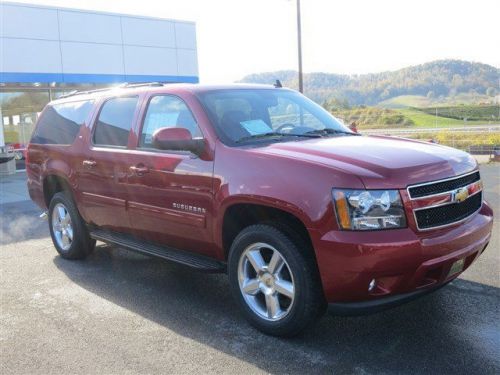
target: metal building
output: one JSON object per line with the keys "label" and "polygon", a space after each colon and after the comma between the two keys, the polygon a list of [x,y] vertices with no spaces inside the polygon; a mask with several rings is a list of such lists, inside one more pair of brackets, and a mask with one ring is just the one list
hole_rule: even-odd
{"label": "metal building", "polygon": [[49,100],[69,91],[77,89],[87,89],[126,82],[199,82],[195,24],[192,22],[89,11],[5,2],[0,2],[0,90],[1,108],[0,145],[5,153],[5,143],[21,149],[29,139],[38,113]]}

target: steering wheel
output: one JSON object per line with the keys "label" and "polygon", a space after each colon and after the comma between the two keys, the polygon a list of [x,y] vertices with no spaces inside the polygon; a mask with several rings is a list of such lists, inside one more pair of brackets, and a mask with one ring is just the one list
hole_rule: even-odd
{"label": "steering wheel", "polygon": [[[291,133],[289,132],[295,128],[295,125],[291,123],[286,123],[279,126],[279,127],[275,129],[276,132]],[[282,130],[287,129],[288,127],[289,131],[287,132]]]}

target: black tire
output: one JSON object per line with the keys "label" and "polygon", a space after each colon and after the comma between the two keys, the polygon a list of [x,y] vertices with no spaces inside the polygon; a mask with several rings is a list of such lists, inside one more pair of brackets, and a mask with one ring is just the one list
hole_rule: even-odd
{"label": "black tire", "polygon": [[[244,315],[251,325],[266,334],[275,336],[288,337],[294,336],[300,333],[311,324],[315,322],[325,311],[325,303],[321,284],[314,256],[309,248],[299,236],[295,236],[283,226],[278,227],[262,224],[250,226],[241,231],[232,244],[229,255],[228,264],[228,273],[232,294]],[[240,265],[240,260],[246,249],[257,243],[263,243],[268,244],[278,251],[284,259],[289,270],[293,276],[293,280],[295,295],[287,313],[283,318],[273,321],[267,320],[254,311],[246,301],[240,288],[238,269]]]}
{"label": "black tire", "polygon": [[[49,223],[49,227],[52,240],[55,247],[58,252],[63,258],[73,260],[86,258],[94,249],[96,241],[90,238],[88,230],[75,205],[70,195],[64,192],[57,192],[52,198],[49,207],[48,217]],[[58,242],[53,225],[54,208],[59,205],[63,205],[70,217],[71,221],[71,225],[73,232],[73,238],[68,249],[63,249]]]}

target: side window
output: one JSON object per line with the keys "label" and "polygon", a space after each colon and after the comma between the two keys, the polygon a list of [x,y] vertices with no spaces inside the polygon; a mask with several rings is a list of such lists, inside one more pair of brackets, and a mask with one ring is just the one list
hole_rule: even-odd
{"label": "side window", "polygon": [[80,127],[84,124],[92,109],[93,101],[78,101],[74,102],[50,105],[46,108],[39,120],[38,124],[30,142],[38,144],[54,144],[69,145],[73,143],[79,131]]}
{"label": "side window", "polygon": [[193,138],[201,138],[202,134],[198,126],[189,109],[183,101],[175,96],[166,95],[153,96],[149,103],[144,121],[140,138],[140,147],[144,147],[148,148],[152,147],[152,136],[155,131],[160,128],[181,127],[189,130]]}
{"label": "side window", "polygon": [[106,101],[102,107],[97,120],[93,137],[93,143],[97,145],[126,147],[128,142],[129,133],[133,123],[134,115],[138,101],[138,97],[118,97]]}

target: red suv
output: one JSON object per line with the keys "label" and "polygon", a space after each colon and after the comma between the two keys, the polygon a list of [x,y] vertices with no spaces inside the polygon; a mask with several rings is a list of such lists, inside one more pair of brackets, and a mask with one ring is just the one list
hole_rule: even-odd
{"label": "red suv", "polygon": [[66,259],[81,259],[90,254],[98,240],[209,272],[227,272],[235,300],[250,323],[267,334],[287,336],[299,333],[328,307],[337,314],[356,314],[376,311],[402,303],[443,286],[469,267],[488,246],[494,214],[484,199],[478,165],[468,153],[433,144],[389,137],[364,136],[354,133],[319,106],[293,90],[266,86],[240,85],[220,86],[147,84],[73,94],[49,103],[42,113],[28,149],[28,185],[31,198],[48,212],[51,237],[59,254]]}

